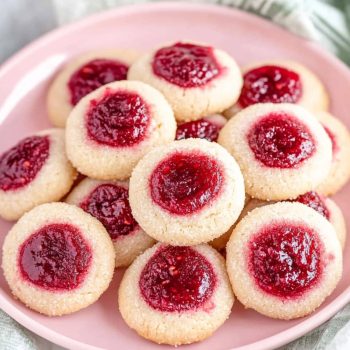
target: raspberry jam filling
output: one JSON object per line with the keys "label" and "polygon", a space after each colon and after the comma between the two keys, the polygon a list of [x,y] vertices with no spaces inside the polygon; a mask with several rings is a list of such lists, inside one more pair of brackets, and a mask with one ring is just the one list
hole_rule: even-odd
{"label": "raspberry jam filling", "polygon": [[323,125],[324,128],[331,141],[332,145],[332,150],[333,156],[336,155],[339,150],[339,146],[337,142],[335,134],[327,127]]}
{"label": "raspberry jam filling", "polygon": [[276,168],[295,168],[308,158],[311,157],[315,150],[315,143],[312,135],[307,126],[294,117],[284,113],[279,113],[273,112],[260,119],[250,129],[247,136],[249,145],[254,154],[256,159],[266,166]]}
{"label": "raspberry jam filling", "polygon": [[321,197],[318,193],[314,191],[311,191],[297,197],[294,201],[296,201],[306,205],[318,212],[318,213],[322,215],[329,220],[330,218],[330,213],[324,201],[323,197]]}
{"label": "raspberry jam filling", "polygon": [[68,86],[70,93],[70,101],[73,106],[77,104],[83,97],[101,86],[112,82],[126,79],[128,70],[128,66],[116,60],[108,59],[94,59],[79,68],[73,73],[68,82]]}
{"label": "raspberry jam filling", "polygon": [[208,83],[222,72],[222,68],[216,59],[212,48],[209,47],[179,42],[173,45],[159,49],[155,54],[152,64],[154,74],[161,78],[162,78],[171,83],[184,88],[192,88],[206,85]]}
{"label": "raspberry jam filling", "polygon": [[258,286],[267,293],[279,297],[288,299],[300,296],[315,286],[321,277],[323,266],[320,261],[321,257],[321,243],[315,233],[308,227],[301,224],[283,222],[269,225],[262,229],[249,243],[249,249],[248,266]]}
{"label": "raspberry jam filling", "polygon": [[16,145],[1,155],[0,160],[0,188],[4,191],[15,190],[25,186],[33,180],[41,169],[49,155],[50,142],[48,136],[31,136],[33,137],[28,137],[21,141]]}
{"label": "raspberry jam filling", "polygon": [[165,312],[178,312],[201,308],[211,297],[216,286],[216,276],[210,263],[204,256],[193,249],[189,247],[176,247],[168,246],[159,249],[151,258],[146,265],[141,273],[139,284],[140,291],[144,299],[152,308]]}
{"label": "raspberry jam filling", "polygon": [[95,142],[113,147],[131,147],[141,142],[146,136],[150,122],[150,112],[147,104],[138,94],[120,90],[112,92],[107,90],[105,94],[99,101],[92,100],[87,115],[86,123],[88,135]]}
{"label": "raspberry jam filling", "polygon": [[159,206],[173,214],[182,215],[191,214],[201,209],[217,197],[224,183],[224,177],[221,165],[213,158],[198,152],[177,152],[172,154],[167,158],[158,164],[150,176],[150,191],[153,201]]}
{"label": "raspberry jam filling", "polygon": [[80,232],[76,227],[69,224],[58,224],[49,224],[43,227],[33,234],[21,245],[19,253],[19,268],[24,279],[39,287],[49,290],[71,290],[78,287],[84,280],[92,259],[92,251]]}
{"label": "raspberry jam filling", "polygon": [[209,121],[204,119],[199,119],[201,120],[186,122],[181,124],[177,126],[176,136],[176,140],[191,138],[198,138],[205,139],[209,141],[217,141],[220,129],[217,125]]}
{"label": "raspberry jam filling", "polygon": [[80,205],[81,208],[99,220],[104,226],[113,240],[117,239],[118,237],[127,235],[134,231],[139,226],[132,215],[128,197],[128,189],[114,184],[102,184],[94,189],[84,201]]}
{"label": "raspberry jam filling", "polygon": [[253,104],[260,103],[297,103],[302,94],[302,86],[300,78],[298,74],[290,70],[276,66],[269,65],[267,66],[259,67],[251,70],[244,74],[243,81],[244,79],[243,86],[239,100],[240,106],[244,108]]}

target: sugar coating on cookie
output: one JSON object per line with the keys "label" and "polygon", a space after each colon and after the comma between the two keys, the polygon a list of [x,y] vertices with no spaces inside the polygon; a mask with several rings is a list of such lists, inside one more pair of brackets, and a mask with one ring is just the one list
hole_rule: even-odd
{"label": "sugar coating on cookie", "polygon": [[208,337],[223,324],[230,314],[234,299],[225,268],[224,259],[212,248],[207,245],[201,245],[190,247],[176,247],[159,243],[137,258],[124,274],[119,290],[119,309],[125,322],[141,336],[154,342],[175,345],[187,344],[203,340]]}
{"label": "sugar coating on cookie", "polygon": [[76,176],[76,172],[66,156],[64,140],[64,131],[60,129],[48,129],[27,137],[21,140],[15,145],[0,155],[0,216],[7,220],[16,220],[23,214],[37,205],[47,202],[60,200],[70,189]]}
{"label": "sugar coating on cookie", "polygon": [[177,128],[175,140],[180,140],[190,138],[199,138],[208,140],[216,142],[218,138],[220,130],[226,124],[227,120],[221,115],[218,114],[210,116],[204,118],[193,121],[178,123]]}
{"label": "sugar coating on cookie", "polygon": [[160,48],[142,56],[129,68],[128,79],[143,81],[153,86],[164,94],[174,110],[175,116],[178,121],[187,121],[199,119],[207,115],[222,112],[234,103],[238,98],[242,84],[242,79],[240,71],[235,61],[224,51],[208,46],[186,42],[178,42]]}
{"label": "sugar coating on cookie", "polygon": [[253,197],[265,200],[283,200],[297,197],[299,195],[314,189],[325,179],[332,163],[332,146],[330,140],[323,127],[313,115],[305,109],[297,105],[289,104],[256,104],[241,111],[224,126],[220,132],[218,142],[234,156],[240,166],[245,179],[246,192]]}
{"label": "sugar coating on cookie", "polygon": [[332,142],[332,163],[331,168],[325,180],[318,186],[317,190],[327,196],[332,195],[339,191],[348,181],[350,177],[350,134],[347,128],[340,120],[325,112],[316,114],[325,129]]}
{"label": "sugar coating on cookie", "polygon": [[257,103],[291,103],[298,104],[313,112],[316,112],[328,110],[329,104],[329,96],[323,84],[317,76],[307,68],[299,63],[291,61],[278,60],[274,61],[251,64],[242,68],[243,78],[243,85],[240,96],[236,104],[225,111],[225,116],[230,118],[242,109]]}
{"label": "sugar coating on cookie", "polygon": [[73,190],[66,199],[67,203],[76,205],[96,218],[103,224],[112,239],[116,255],[116,267],[127,266],[139,255],[145,250],[153,245],[156,242],[142,230],[132,215],[128,197],[128,182],[114,181],[103,181],[86,178],[79,183]]}
{"label": "sugar coating on cookie", "polygon": [[105,180],[116,179],[123,180],[129,177],[133,168],[142,157],[153,147],[171,142],[175,138],[176,124],[171,108],[161,93],[150,86],[141,82],[131,81],[120,81],[105,85],[86,96],[74,107],[67,121],[66,130],[66,145],[68,157],[80,172],[88,177]]}
{"label": "sugar coating on cookie", "polygon": [[14,296],[19,299],[30,308],[46,315],[57,316],[72,313],[88,306],[97,300],[107,288],[113,276],[115,261],[115,255],[112,242],[102,224],[97,220],[78,207],[64,203],[41,204],[24,215],[12,228],[5,238],[2,255],[2,266],[5,278]]}
{"label": "sugar coating on cookie", "polygon": [[85,53],[76,57],[67,63],[57,75],[54,79],[49,89],[47,99],[47,108],[49,118],[53,125],[59,127],[65,127],[66,121],[73,107],[79,102],[81,98],[105,84],[126,79],[129,66],[141,55],[137,52],[132,50],[109,49]]}
{"label": "sugar coating on cookie", "polygon": [[228,230],[238,217],[244,205],[244,184],[242,175],[237,164],[227,151],[218,144],[199,139],[185,139],[187,140],[176,141],[166,146],[159,147],[148,153],[138,164],[133,171],[130,181],[129,198],[133,214],[138,223],[150,236],[159,241],[175,245],[192,245],[207,242],[219,236]]}
{"label": "sugar coating on cookie", "polygon": [[227,268],[234,293],[244,306],[255,310],[269,317],[283,319],[291,319],[305,316],[314,311],[335,288],[342,275],[342,251],[334,229],[330,222],[310,208],[300,203],[282,202],[261,207],[252,211],[240,221],[234,230],[227,245]]}

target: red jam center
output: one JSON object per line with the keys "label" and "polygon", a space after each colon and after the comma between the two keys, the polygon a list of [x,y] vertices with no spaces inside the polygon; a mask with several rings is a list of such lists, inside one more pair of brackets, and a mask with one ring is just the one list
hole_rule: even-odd
{"label": "red jam center", "polygon": [[50,224],[43,227],[27,239],[20,248],[19,257],[19,265],[22,276],[30,282],[39,287],[50,290],[71,290],[79,286],[84,280],[92,259],[92,253],[90,248],[77,228],[69,224]]}
{"label": "red jam center", "polygon": [[89,213],[100,221],[105,227],[112,239],[116,239],[120,236],[127,235],[135,230],[138,225],[132,215],[128,197],[128,189],[114,184],[103,184],[94,189],[90,194],[80,205],[83,210]]}
{"label": "red jam center", "polygon": [[49,156],[50,141],[48,136],[34,136],[26,138],[0,156],[0,187],[2,191],[15,190],[25,186],[31,182],[36,176]]}
{"label": "red jam center", "polygon": [[211,297],[216,285],[216,276],[210,263],[205,257],[190,247],[176,247],[168,246],[158,250],[151,258],[142,271],[139,282],[139,287],[144,299],[152,308],[165,312],[179,312],[193,309],[197,309],[204,305]]}
{"label": "red jam center", "polygon": [[145,138],[150,122],[150,113],[148,105],[145,102],[138,94],[125,91],[118,91],[114,92],[106,91],[105,97],[98,101],[92,101],[87,115],[87,131],[90,138],[98,143],[114,147],[130,147],[140,142]]}
{"label": "red jam center", "polygon": [[177,85],[184,88],[191,88],[205,85],[221,73],[221,68],[214,55],[213,49],[209,47],[177,42],[177,44],[159,49],[155,54],[152,64],[154,74],[173,84]]}
{"label": "red jam center", "polygon": [[249,266],[251,271],[258,286],[267,293],[284,298],[289,298],[298,297],[311,288],[318,282],[322,272],[322,266],[320,260],[321,243],[315,234],[310,228],[297,224],[284,222],[272,224],[266,227],[261,231],[250,241],[249,246],[250,251],[249,258]]}
{"label": "red jam center", "polygon": [[332,149],[333,157],[339,150],[339,148],[338,143],[337,143],[335,134],[327,127],[323,125],[324,128],[332,143]]}
{"label": "red jam center", "polygon": [[249,71],[245,73],[243,79],[244,79],[243,86],[239,100],[239,103],[243,108],[253,104],[260,103],[297,103],[302,94],[302,86],[300,78],[298,74],[294,72],[278,66],[264,66]]}
{"label": "red jam center", "polygon": [[298,119],[283,113],[277,113],[273,112],[261,119],[250,129],[247,136],[249,145],[255,156],[255,158],[267,167],[282,168],[292,168],[296,167],[311,156],[315,150],[315,146],[313,138],[306,125],[302,124]]}
{"label": "red jam center", "polygon": [[198,138],[205,139],[209,141],[217,141],[220,129],[218,126],[204,119],[199,119],[201,120],[187,122],[182,124],[178,125],[176,135],[176,140],[191,138]]}
{"label": "red jam center", "polygon": [[315,210],[329,220],[330,216],[329,210],[328,209],[325,203],[323,198],[316,192],[314,191],[310,191],[296,198],[294,201],[296,201],[306,205]]}
{"label": "red jam center", "polygon": [[221,166],[216,160],[204,154],[192,152],[176,152],[158,164],[151,174],[150,181],[150,190],[153,201],[159,206],[173,214],[182,215],[190,214],[201,209],[216,197],[219,193],[223,185],[224,178]]}
{"label": "red jam center", "polygon": [[68,82],[68,87],[70,91],[71,100],[71,104],[75,105],[85,96],[101,86],[112,82],[126,79],[128,70],[128,66],[116,60],[108,59],[94,59],[81,67],[73,73]]}

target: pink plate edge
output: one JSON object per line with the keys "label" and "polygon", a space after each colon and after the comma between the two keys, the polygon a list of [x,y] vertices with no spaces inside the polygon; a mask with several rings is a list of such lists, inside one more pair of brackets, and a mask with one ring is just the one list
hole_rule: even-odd
{"label": "pink plate edge", "polygon": [[[207,11],[219,15],[230,10],[237,17],[241,17],[253,24],[259,23],[260,26],[276,30],[284,31],[285,30],[268,21],[254,15],[232,8],[210,4],[191,4],[183,2],[163,2],[161,3],[150,3],[124,6],[93,15],[81,20],[54,30],[44,35],[16,53],[0,66],[0,80],[7,71],[21,62],[28,55],[48,42],[53,40],[79,28],[93,25],[110,17],[121,16],[138,12],[149,12],[155,10],[162,10],[171,11],[172,9],[195,10]],[[275,335],[253,343],[236,348],[226,349],[229,350],[264,350],[278,347],[290,342],[312,330],[329,319],[350,301],[350,286],[343,291],[343,292],[318,314],[311,316],[301,323]],[[22,325],[37,334],[61,346],[78,350],[97,350],[102,348],[100,348],[82,343],[62,335],[40,324],[34,322],[30,318],[19,311],[9,302],[5,298],[0,289],[0,308],[7,313]],[[313,42],[307,44],[319,55],[324,57],[342,70],[344,75],[348,75],[350,81],[350,73],[348,67],[337,58],[324,50]]]}

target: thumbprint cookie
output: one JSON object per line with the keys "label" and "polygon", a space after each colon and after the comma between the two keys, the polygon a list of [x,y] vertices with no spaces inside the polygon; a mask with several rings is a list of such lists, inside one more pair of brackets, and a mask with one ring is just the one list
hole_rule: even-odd
{"label": "thumbprint cookie", "polygon": [[3,247],[2,266],[6,280],[14,296],[20,300],[30,308],[48,316],[57,316],[72,313],[88,306],[96,301],[109,285],[113,276],[115,261],[115,255],[112,242],[102,224],[97,220],[79,208],[65,203],[52,203],[40,205],[24,215],[12,228],[6,237]]}
{"label": "thumbprint cookie", "polygon": [[119,290],[119,309],[125,322],[141,336],[157,343],[163,343],[173,345],[187,344],[203,340],[208,337],[223,324],[230,314],[234,299],[226,272],[224,260],[221,255],[208,245],[201,245],[189,247],[170,246],[159,243],[138,257],[127,270],[122,280]]}
{"label": "thumbprint cookie", "polygon": [[166,146],[156,148],[147,154],[138,164],[133,171],[130,181],[130,203],[134,217],[147,234],[159,241],[175,245],[192,245],[207,242],[219,236],[228,230],[238,217],[244,205],[244,181],[238,165],[226,150],[216,143],[200,139],[187,139],[174,142]]}

